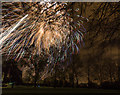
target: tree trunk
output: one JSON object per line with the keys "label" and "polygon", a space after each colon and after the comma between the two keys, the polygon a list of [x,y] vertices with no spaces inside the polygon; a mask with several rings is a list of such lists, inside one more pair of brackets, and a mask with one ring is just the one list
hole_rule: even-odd
{"label": "tree trunk", "polygon": [[120,83],[120,65],[118,65],[118,80]]}
{"label": "tree trunk", "polygon": [[56,64],[54,65],[55,67],[55,71],[54,82],[54,88],[56,88],[56,82],[57,84],[56,79]]}
{"label": "tree trunk", "polygon": [[100,62],[100,72],[99,73],[100,85],[102,84],[102,67]]}
{"label": "tree trunk", "polygon": [[34,87],[37,87],[37,65],[35,61],[34,65],[35,63],[35,78],[34,83]]}
{"label": "tree trunk", "polygon": [[90,85],[90,66],[88,62],[88,67],[87,70],[88,68],[87,74],[88,72],[88,88]]}
{"label": "tree trunk", "polygon": [[78,87],[78,77],[76,73],[76,87]]}
{"label": "tree trunk", "polygon": [[110,68],[109,73],[110,81],[112,84],[112,76],[111,65]]}

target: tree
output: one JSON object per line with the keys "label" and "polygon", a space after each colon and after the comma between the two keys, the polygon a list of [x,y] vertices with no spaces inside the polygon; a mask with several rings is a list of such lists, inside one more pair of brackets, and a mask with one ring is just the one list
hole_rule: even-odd
{"label": "tree", "polygon": [[[17,62],[15,62],[14,60],[11,59],[4,62],[3,62],[2,67],[3,67],[3,74],[4,74],[3,83],[8,83],[8,82],[15,82],[16,84],[22,84],[22,72],[18,69],[18,67],[17,67]],[[19,75],[16,77],[16,74]],[[15,74],[15,73],[17,73]]]}

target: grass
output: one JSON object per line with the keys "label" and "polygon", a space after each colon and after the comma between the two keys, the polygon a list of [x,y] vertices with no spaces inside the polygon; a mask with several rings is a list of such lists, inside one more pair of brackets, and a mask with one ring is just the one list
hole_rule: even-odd
{"label": "grass", "polygon": [[15,94],[16,95],[20,94],[21,95],[26,94],[24,95],[28,94],[32,94],[47,95],[51,95],[49,94],[55,95],[59,95],[57,94],[63,95],[63,94],[67,95],[70,94],[68,95],[81,94],[93,94],[91,95],[96,94],[94,95],[98,94],[96,95],[101,94],[106,94],[104,95],[108,94],[112,94],[116,95],[114,94],[120,95],[120,90],[111,90],[97,89],[80,88],[54,88],[50,87],[52,88],[46,87],[44,87],[36,88],[24,86],[25,87],[21,86],[17,86],[19,87],[11,88],[3,88],[2,91],[2,95],[11,95]]}

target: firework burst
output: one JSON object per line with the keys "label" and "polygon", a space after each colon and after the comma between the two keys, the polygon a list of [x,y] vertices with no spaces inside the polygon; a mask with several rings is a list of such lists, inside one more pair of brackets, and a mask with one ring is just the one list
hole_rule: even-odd
{"label": "firework burst", "polygon": [[83,27],[81,19],[83,17],[79,15],[76,15],[77,19],[76,21],[74,18],[73,10],[75,12],[79,11],[79,8],[78,8],[74,10],[71,8],[72,3],[56,2],[46,2],[40,1],[42,2],[31,2],[27,3],[23,2],[19,2],[3,3],[2,10],[2,19],[3,31],[0,35],[0,50],[1,50],[3,54],[8,54],[9,58],[13,58],[18,61],[27,54],[26,48],[29,49],[33,48],[32,49],[31,54],[33,55],[37,55],[41,56],[42,52],[43,52],[49,56],[48,61],[49,63],[53,63],[57,60],[62,61],[66,59],[70,54],[77,53],[79,52],[79,47],[82,41],[83,36],[85,32],[85,28]]}

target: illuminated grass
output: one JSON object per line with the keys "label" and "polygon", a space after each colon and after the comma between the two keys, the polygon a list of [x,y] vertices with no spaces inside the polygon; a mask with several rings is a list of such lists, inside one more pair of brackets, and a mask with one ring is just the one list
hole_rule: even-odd
{"label": "illuminated grass", "polygon": [[52,88],[42,87],[38,88],[28,87],[29,88],[25,87],[18,87],[14,88],[13,89],[11,88],[3,88],[3,94],[8,94],[6,95],[10,94],[14,95],[12,94],[33,94],[31,93],[36,94],[40,94],[45,95],[43,94],[47,95],[46,94],[48,95],[53,94],[51,95],[55,94],[59,95],[57,94],[71,94],[69,95],[73,94],[71,95],[78,94],[83,94],[81,93],[85,94],[89,94],[89,93],[93,94],[97,93],[106,94],[104,93],[108,94],[111,93],[118,94],[119,95],[120,93],[120,91],[118,90],[109,90],[99,89],[95,89],[81,88],[54,88],[50,87]]}

